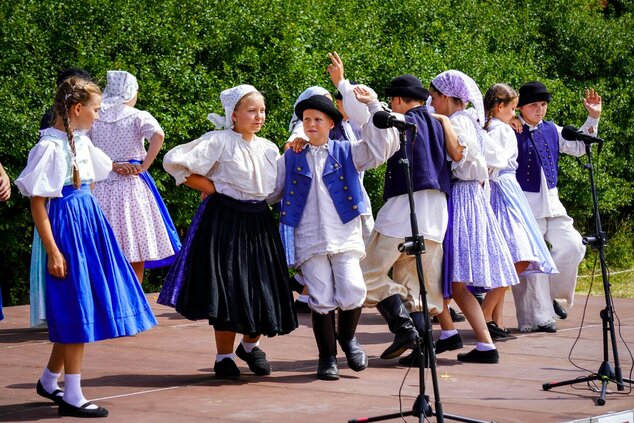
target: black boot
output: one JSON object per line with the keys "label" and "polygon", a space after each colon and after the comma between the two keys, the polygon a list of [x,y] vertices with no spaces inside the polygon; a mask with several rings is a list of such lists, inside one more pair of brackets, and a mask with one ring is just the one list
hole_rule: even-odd
{"label": "black boot", "polygon": [[[415,312],[409,314],[411,319],[412,320],[420,338],[423,345],[426,341],[424,338],[425,333],[426,321],[423,316],[423,312]],[[406,356],[399,359],[399,364],[404,366],[419,367],[420,365],[420,353],[419,346],[415,347],[410,354]],[[426,356],[425,367],[429,367],[428,362],[429,361]]]}
{"label": "black boot", "polygon": [[381,355],[381,359],[390,359],[395,358],[401,355],[408,349],[414,348],[416,345],[417,332],[413,325],[405,307],[398,295],[395,294],[381,301],[377,305],[377,309],[386,321],[391,332],[395,334],[394,341]]}
{"label": "black boot", "polygon": [[346,356],[349,368],[356,372],[364,370],[368,364],[368,358],[355,336],[356,329],[361,315],[362,307],[345,311],[339,309],[338,316],[338,337],[339,343]]}
{"label": "black boot", "polygon": [[339,375],[336,359],[336,351],[337,353],[334,313],[334,310],[326,314],[322,314],[312,311],[312,321],[313,329],[319,352],[319,357],[317,373],[318,379],[325,380],[339,380]]}

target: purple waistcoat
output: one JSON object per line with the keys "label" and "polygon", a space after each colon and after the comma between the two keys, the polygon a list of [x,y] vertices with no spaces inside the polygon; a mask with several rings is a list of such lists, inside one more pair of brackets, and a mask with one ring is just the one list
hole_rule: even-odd
{"label": "purple waistcoat", "polygon": [[[447,160],[444,135],[441,123],[430,115],[426,106],[419,106],[408,111],[405,115],[406,120],[417,125],[416,139],[411,141],[411,131],[408,131],[406,143],[407,157],[409,161],[414,192],[429,189],[436,189],[450,195],[450,164]],[[403,166],[398,162],[403,156],[401,151],[397,151],[388,161],[385,174],[384,195],[384,200],[407,193],[406,177]]]}
{"label": "purple waistcoat", "polygon": [[558,179],[559,136],[555,123],[544,121],[538,125],[537,129],[531,132],[526,124],[523,126],[523,130],[521,134],[516,133],[518,148],[518,168],[516,172],[516,177],[523,191],[530,192],[539,192],[542,170],[546,178],[549,190],[556,187]]}

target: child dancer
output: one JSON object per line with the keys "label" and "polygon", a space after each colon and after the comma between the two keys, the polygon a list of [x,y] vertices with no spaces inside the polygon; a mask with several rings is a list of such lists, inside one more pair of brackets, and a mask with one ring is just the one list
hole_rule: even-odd
{"label": "child dancer", "polygon": [[268,375],[271,371],[266,355],[258,346],[261,335],[273,336],[289,333],[297,327],[283,247],[271,212],[265,200],[275,189],[279,151],[275,144],[257,136],[265,120],[265,105],[263,96],[251,85],[240,85],[221,92],[220,98],[225,111],[224,118],[215,114],[208,115],[216,125],[226,129],[208,132],[195,141],[175,147],[164,156],[163,166],[175,179],[177,184],[184,184],[207,195],[194,217],[182,249],[166,278],[158,302],[175,307],[179,313],[191,320],[207,319],[214,329],[218,354],[214,365],[215,377],[223,379],[240,377],[240,372],[235,363],[233,351],[236,332],[244,335],[235,352],[256,375]]}
{"label": "child dancer", "polygon": [[[49,338],[54,344],[48,364],[37,384],[37,393],[59,404],[59,415],[79,417],[106,417],[108,411],[89,402],[83,396],[80,380],[84,343],[123,336],[133,335],[156,325],[156,321],[130,266],[118,245],[110,227],[97,202],[90,192],[90,182],[106,179],[111,170],[130,172],[135,170],[128,164],[115,164],[81,132],[89,129],[97,116],[101,101],[101,92],[95,84],[78,78],[70,78],[60,85],[54,101],[55,120],[53,126],[42,131],[40,140],[29,154],[27,166],[15,181],[23,195],[30,196],[34,222],[47,254],[46,292],[46,313],[49,329]],[[64,368],[64,393],[60,390],[57,380]]]}
{"label": "child dancer", "polygon": [[[541,234],[516,177],[518,148],[514,130],[508,124],[515,115],[515,109],[518,102],[518,93],[507,84],[494,84],[487,92],[484,99],[484,105],[487,121],[485,128],[490,136],[485,148],[485,156],[489,170],[491,193],[490,202],[510,251],[518,276],[524,276],[534,273],[542,273],[551,274],[558,272]],[[507,287],[499,287],[488,291],[481,306],[492,338],[503,338],[509,335],[503,323],[503,303]]]}
{"label": "child dancer", "polygon": [[[527,276],[526,282],[512,288],[520,331],[556,332],[555,313],[564,318],[568,315],[555,299],[562,298],[572,305],[574,297],[578,267],[584,256],[586,248],[558,196],[557,184],[558,180],[558,160],[561,153],[569,154],[577,157],[585,154],[585,144],[581,141],[567,141],[561,135],[562,128],[550,121],[543,121],[548,108],[548,104],[552,97],[542,82],[534,81],[520,86],[518,107],[520,111],[521,133],[516,134],[518,149],[518,160],[517,179],[526,196],[532,212],[546,241],[551,245],[550,252],[560,274],[550,276],[537,274]],[[584,134],[596,136],[602,105],[601,97],[593,90],[587,90],[583,103],[589,115],[581,130]]]}
{"label": "child dancer", "polygon": [[[171,265],[180,247],[180,240],[164,203],[148,170],[159,152],[163,144],[164,134],[158,122],[148,112],[139,110],[134,107],[138,97],[138,83],[134,76],[124,71],[108,71],[106,85],[99,117],[91,129],[89,135],[95,146],[101,149],[113,160],[119,162],[129,162],[139,166],[141,173],[137,175],[120,175],[112,172],[107,179],[96,184],[94,190],[94,195],[99,201],[121,247],[132,266],[139,282],[142,283],[145,268],[155,268]],[[149,140],[149,149],[146,153],[144,139]]]}
{"label": "child dancer", "polygon": [[[294,111],[303,122],[304,131],[309,139],[309,145],[298,154],[291,149],[286,152],[278,167],[278,180],[275,199],[283,193],[280,221],[294,230],[296,265],[300,267],[309,292],[309,305],[312,310],[313,329],[319,352],[317,378],[324,380],[338,380],[339,376],[336,359],[337,339],[346,356],[349,367],[356,372],[367,368],[367,357],[357,340],[355,334],[366,293],[366,289],[359,261],[365,255],[360,216],[366,209],[358,172],[380,165],[398,149],[398,140],[394,130],[379,130],[369,123],[365,128],[366,139],[362,141],[343,142],[329,139],[329,133],[343,118],[328,97],[316,95],[298,103]],[[367,103],[372,113],[381,109],[376,97],[372,98],[367,90],[357,87],[356,91],[358,100]],[[335,326],[335,313],[339,319]]]}
{"label": "child dancer", "polygon": [[[466,362],[495,363],[499,362],[499,355],[492,341],[480,306],[475,297],[468,291],[467,286],[489,289],[514,285],[519,282],[510,254],[481,183],[487,183],[488,175],[487,165],[483,154],[486,135],[479,122],[484,122],[484,113],[481,93],[473,80],[462,72],[451,70],[440,74],[433,79],[430,89],[432,100],[431,104],[437,113],[449,118],[441,118],[444,126],[450,124],[457,134],[459,143],[464,147],[461,160],[451,162],[454,181],[452,189],[452,228],[453,258],[450,266],[453,298],[465,315],[471,326],[478,342],[475,349],[467,353],[458,354],[458,360]],[[436,353],[461,347],[462,343],[446,307],[438,317],[442,328],[441,338],[436,344]],[[468,101],[474,105],[476,116],[464,110]]]}

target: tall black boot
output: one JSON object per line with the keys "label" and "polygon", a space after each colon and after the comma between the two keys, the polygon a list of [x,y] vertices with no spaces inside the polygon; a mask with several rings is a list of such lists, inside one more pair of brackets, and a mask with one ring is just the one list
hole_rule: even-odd
{"label": "tall black boot", "polygon": [[364,370],[368,364],[368,359],[366,354],[359,343],[355,335],[356,329],[363,309],[359,307],[351,310],[338,310],[338,337],[339,343],[346,356],[349,368],[356,372]]}
{"label": "tall black boot", "polygon": [[325,380],[339,380],[339,375],[336,359],[336,354],[337,350],[336,343],[335,320],[334,311],[324,314],[320,314],[312,310],[312,320],[313,330],[318,348],[319,352],[319,357],[317,373],[318,379]]}
{"label": "tall black boot", "polygon": [[[420,342],[424,345],[426,341],[424,337],[426,325],[426,321],[422,312],[413,312],[415,313],[410,313],[410,317],[412,320],[420,338]],[[411,353],[407,356],[403,357],[399,359],[399,364],[404,366],[419,367],[420,365],[420,347],[416,346]],[[429,367],[428,362],[428,357],[424,355],[425,361],[425,367]],[[423,356],[425,351],[423,349]]]}
{"label": "tall black boot", "polygon": [[391,332],[395,334],[394,341],[381,355],[381,359],[390,359],[398,357],[408,349],[416,347],[417,330],[415,329],[402,301],[398,295],[395,294],[381,301],[377,305],[377,309],[386,321]]}

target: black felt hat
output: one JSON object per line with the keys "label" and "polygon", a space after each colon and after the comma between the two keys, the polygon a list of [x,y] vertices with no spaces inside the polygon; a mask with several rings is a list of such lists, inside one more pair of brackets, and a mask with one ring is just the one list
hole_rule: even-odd
{"label": "black felt hat", "polygon": [[326,114],[337,124],[341,122],[344,116],[339,112],[330,99],[323,95],[315,95],[298,103],[295,108],[295,113],[301,121],[303,118],[303,114],[305,110],[312,109],[317,110]]}
{"label": "black felt hat", "polygon": [[547,91],[546,86],[542,83],[538,81],[533,81],[525,84],[520,87],[519,92],[519,96],[518,107],[520,107],[530,103],[543,101],[550,102],[552,98],[552,94]]}
{"label": "black felt hat", "polygon": [[407,74],[409,75],[403,75],[395,78],[391,81],[390,86],[384,88],[385,95],[389,97],[404,97],[426,101],[429,96],[429,91],[423,87],[422,83],[416,76]]}

